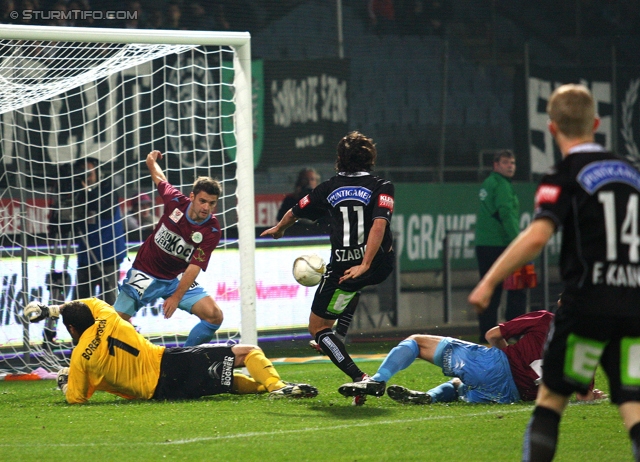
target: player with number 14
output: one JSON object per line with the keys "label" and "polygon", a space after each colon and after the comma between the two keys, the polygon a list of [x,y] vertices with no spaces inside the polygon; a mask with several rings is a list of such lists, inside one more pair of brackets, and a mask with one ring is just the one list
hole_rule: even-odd
{"label": "player with number 14", "polygon": [[608,151],[595,141],[595,133],[599,125],[595,101],[588,88],[582,85],[568,84],[558,87],[552,94],[547,105],[548,129],[562,154],[562,159],[541,180],[535,196],[535,212],[532,222],[510,245],[496,261],[469,296],[469,301],[479,313],[488,306],[494,287],[515,270],[536,257],[558,229],[562,229],[560,267],[563,283],[563,291],[545,347],[542,369],[542,382],[539,387],[534,411],[525,433],[522,461],[551,460],[555,455],[561,418],[574,391],[585,393],[592,382],[597,365],[601,366],[609,380],[611,401],[616,404],[632,442],[632,448],[636,461],[640,461],[640,378],[638,372],[638,353],[640,349],[640,287],[638,279],[640,264],[638,221],[640,214],[640,170],[627,159]]}

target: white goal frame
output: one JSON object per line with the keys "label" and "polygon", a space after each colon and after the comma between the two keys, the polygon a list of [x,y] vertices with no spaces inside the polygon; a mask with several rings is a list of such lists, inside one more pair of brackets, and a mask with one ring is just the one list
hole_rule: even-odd
{"label": "white goal frame", "polygon": [[[247,32],[221,32],[127,29],[0,25],[0,39],[15,40],[31,40],[79,42],[162,44],[214,46],[228,46],[234,48],[234,78],[236,111],[234,118],[237,146],[236,157],[237,187],[238,239],[240,270],[241,342],[257,345],[256,308],[254,186],[253,153],[251,52],[251,35]],[[22,275],[22,287],[25,300],[29,293],[26,265]]]}

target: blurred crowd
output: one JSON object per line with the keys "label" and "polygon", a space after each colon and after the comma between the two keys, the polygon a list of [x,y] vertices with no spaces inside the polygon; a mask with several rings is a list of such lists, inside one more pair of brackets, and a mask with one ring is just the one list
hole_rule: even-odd
{"label": "blurred crowd", "polygon": [[[133,0],[122,2],[111,0],[0,0],[0,23],[87,27],[107,27],[153,29],[190,30],[248,31],[255,33],[303,1],[301,0],[167,0],[163,1]],[[361,12],[368,20],[373,32],[380,34],[396,33],[426,35],[444,35],[446,21],[452,12],[448,0],[361,0]],[[88,11],[103,12],[102,16],[81,14]],[[108,12],[114,12],[117,18],[106,18]],[[25,11],[38,11],[38,14],[24,14]]]}
{"label": "blurred crowd", "polygon": [[[266,25],[272,19],[280,16],[301,1],[297,0],[182,0],[153,1],[147,0],[131,0],[124,2],[109,0],[0,0],[0,23],[87,27],[107,27],[149,29],[190,30],[251,31],[258,30]],[[103,14],[85,14],[81,12],[100,12]],[[25,11],[37,11],[37,14],[25,14]]]}
{"label": "blurred crowd", "polygon": [[[153,2],[148,0],[130,0],[124,3],[112,0],[0,0],[0,23],[87,27],[109,27],[150,29],[248,31],[254,33],[266,26],[271,21],[280,17],[304,0],[162,0]],[[446,24],[451,15],[449,0],[360,0],[360,12],[366,17],[373,32],[380,34],[391,34],[444,35]],[[82,15],[82,11],[109,12],[116,12],[121,19],[99,18],[95,15]],[[24,11],[43,11],[42,15],[24,15]]]}
{"label": "blurred crowd", "polygon": [[[124,3],[111,0],[0,0],[0,23],[87,27],[109,27],[151,29],[242,31],[256,32],[305,0],[162,0],[153,2],[148,0],[130,0]],[[378,34],[444,35],[446,22],[451,18],[451,7],[448,0],[360,0],[360,12],[368,21],[372,31]],[[104,12],[102,19],[95,15],[82,15],[85,11]],[[119,18],[106,18],[107,12],[116,12]],[[35,15],[25,15],[23,11],[38,11],[43,13]]]}
{"label": "blurred crowd", "polygon": [[536,30],[536,21],[557,26],[557,36],[623,36],[629,34],[636,35],[640,34],[640,2],[636,0],[580,0],[569,2],[559,2],[555,0],[540,0],[533,2],[521,0],[365,0],[369,25],[372,31],[378,34],[423,35],[447,35],[450,27],[461,27],[469,30],[465,33],[472,35],[493,35],[492,28],[500,27],[497,17],[506,18],[524,30]]}
{"label": "blurred crowd", "polygon": [[[640,3],[636,0],[578,0],[574,2],[558,2],[554,0],[538,0],[533,11],[525,0],[493,0],[489,2],[482,0],[357,0],[348,4],[357,5],[371,32],[381,35],[447,35],[451,27],[480,28],[479,34],[491,34],[491,29],[500,26],[494,22],[497,16],[503,16],[525,30],[535,30],[535,23],[540,21],[557,26],[557,34],[564,36],[591,36],[636,34],[640,33]],[[112,0],[0,0],[0,23],[70,26],[189,30],[247,31],[255,34],[305,0],[131,0],[124,2]],[[107,12],[117,13],[117,18],[106,18]],[[101,12],[103,15],[85,14],[81,12]],[[25,11],[38,11],[35,15],[24,14]]]}
{"label": "blurred crowd", "polygon": [[444,36],[446,32],[447,23],[452,19],[452,9],[449,0],[367,0],[367,16],[371,29],[378,34],[434,35]]}

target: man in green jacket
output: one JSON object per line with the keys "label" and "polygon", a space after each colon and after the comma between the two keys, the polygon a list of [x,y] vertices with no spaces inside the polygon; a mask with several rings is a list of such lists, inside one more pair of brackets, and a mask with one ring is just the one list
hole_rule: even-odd
{"label": "man in green jacket", "polygon": [[[493,171],[483,182],[479,193],[480,205],[477,217],[475,241],[480,279],[484,275],[509,244],[520,233],[519,220],[519,202],[511,183],[511,179],[515,173],[516,166],[514,153],[509,150],[501,150],[496,153],[493,160]],[[485,335],[487,331],[497,324],[498,310],[502,293],[501,284],[494,292],[488,307],[483,313],[478,315],[479,325],[479,343],[485,342]],[[522,290],[507,290],[507,304],[505,317],[508,321],[526,312],[526,291]]]}

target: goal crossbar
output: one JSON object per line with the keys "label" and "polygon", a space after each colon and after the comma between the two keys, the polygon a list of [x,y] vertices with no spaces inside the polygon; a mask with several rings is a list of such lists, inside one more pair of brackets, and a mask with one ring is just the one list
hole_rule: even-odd
{"label": "goal crossbar", "polygon": [[28,26],[7,24],[0,26],[0,39],[27,40],[58,40],[68,42],[132,43],[153,44],[200,45],[224,45],[236,47],[250,46],[250,32],[214,32],[204,31],[136,29],[95,28],[50,26]]}

